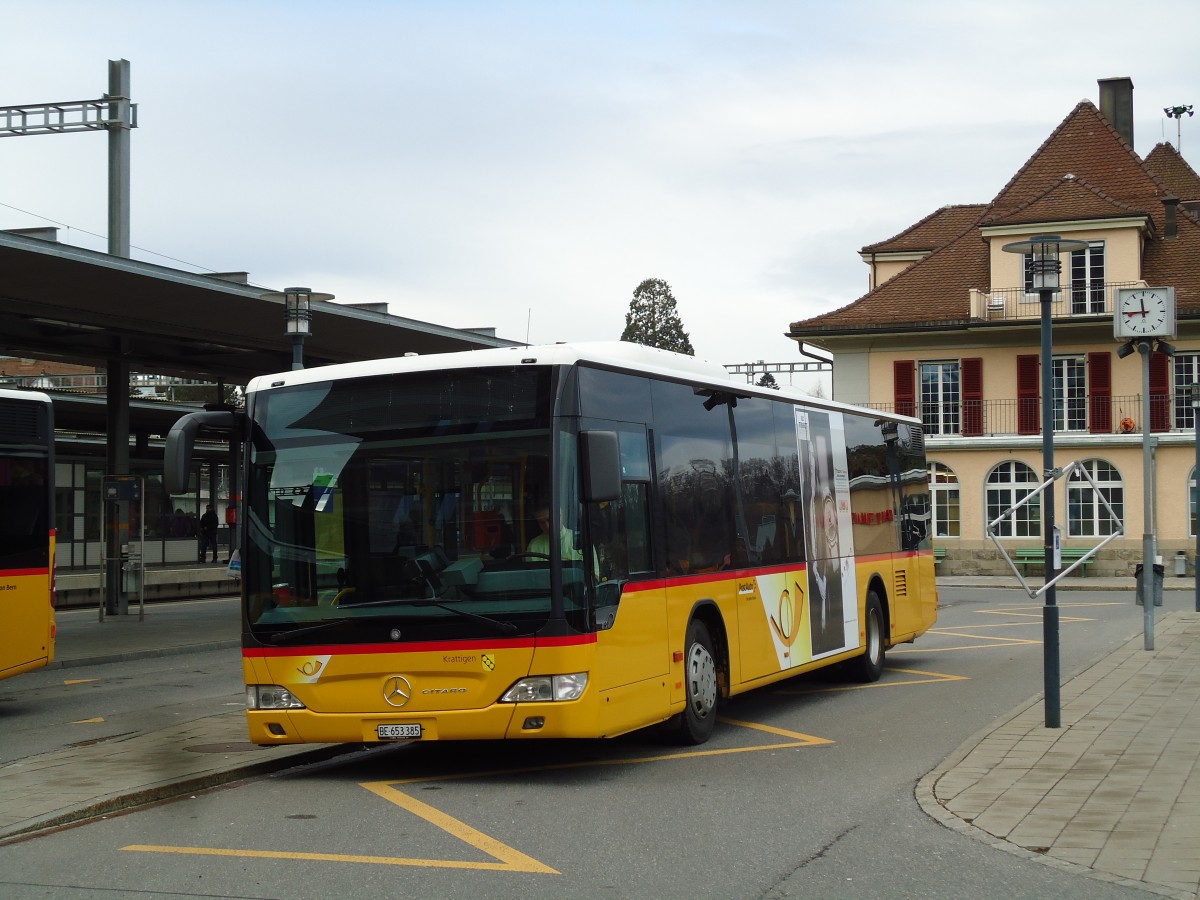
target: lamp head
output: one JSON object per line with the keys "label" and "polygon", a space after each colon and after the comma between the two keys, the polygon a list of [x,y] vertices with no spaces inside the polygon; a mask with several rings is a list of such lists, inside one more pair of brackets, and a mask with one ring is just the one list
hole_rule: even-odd
{"label": "lamp head", "polygon": [[1059,274],[1061,266],[1058,256],[1062,253],[1086,249],[1089,245],[1086,241],[1066,240],[1057,235],[1037,235],[1025,241],[1020,241],[1007,244],[1002,247],[1003,251],[1032,257],[1029,270],[1032,276],[1032,285],[1035,290],[1050,290],[1055,291],[1059,289]]}

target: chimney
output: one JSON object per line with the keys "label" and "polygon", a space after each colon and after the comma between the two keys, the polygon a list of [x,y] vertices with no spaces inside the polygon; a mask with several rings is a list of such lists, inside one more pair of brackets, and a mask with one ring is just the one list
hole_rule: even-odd
{"label": "chimney", "polygon": [[1174,197],[1163,197],[1163,202],[1165,210],[1165,227],[1163,236],[1165,240],[1173,240],[1177,238],[1178,231],[1177,218],[1177,209],[1179,205],[1179,199]]}
{"label": "chimney", "polygon": [[1134,147],[1134,128],[1132,95],[1134,86],[1130,77],[1116,77],[1114,78],[1098,79],[1099,89],[1100,111],[1129,145]]}

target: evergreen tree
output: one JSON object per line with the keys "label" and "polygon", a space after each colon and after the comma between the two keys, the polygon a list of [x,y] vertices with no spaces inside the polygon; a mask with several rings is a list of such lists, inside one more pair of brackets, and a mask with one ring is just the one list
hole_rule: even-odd
{"label": "evergreen tree", "polygon": [[621,336],[621,340],[686,354],[695,355],[688,333],[684,331],[669,284],[662,279],[646,279],[635,289],[626,318],[625,328]]}
{"label": "evergreen tree", "polygon": [[772,388],[778,390],[779,386],[774,377],[770,372],[765,372],[757,382],[757,386]]}

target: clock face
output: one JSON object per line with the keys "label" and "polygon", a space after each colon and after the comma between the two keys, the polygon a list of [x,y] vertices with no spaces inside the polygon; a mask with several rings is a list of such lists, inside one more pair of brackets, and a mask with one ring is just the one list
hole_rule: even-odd
{"label": "clock face", "polygon": [[1174,310],[1166,291],[1159,289],[1126,289],[1119,292],[1115,312],[1114,332],[1117,337],[1161,336],[1174,334]]}

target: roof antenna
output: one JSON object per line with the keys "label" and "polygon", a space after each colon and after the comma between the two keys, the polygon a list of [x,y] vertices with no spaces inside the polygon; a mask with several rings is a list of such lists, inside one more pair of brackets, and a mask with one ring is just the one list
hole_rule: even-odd
{"label": "roof antenna", "polygon": [[1181,120],[1184,114],[1190,117],[1194,114],[1192,105],[1182,105],[1178,106],[1164,108],[1164,112],[1168,118],[1173,118],[1177,120],[1177,141],[1176,148],[1178,153],[1182,156],[1181,143]]}

